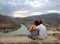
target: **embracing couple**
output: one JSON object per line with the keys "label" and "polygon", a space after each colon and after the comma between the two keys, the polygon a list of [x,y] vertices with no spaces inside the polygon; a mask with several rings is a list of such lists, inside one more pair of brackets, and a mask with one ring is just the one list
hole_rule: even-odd
{"label": "embracing couple", "polygon": [[29,37],[33,39],[34,40],[38,39],[36,38],[42,39],[46,39],[47,37],[46,27],[44,26],[41,20],[34,20],[34,25],[31,26],[29,30],[30,32],[30,33]]}

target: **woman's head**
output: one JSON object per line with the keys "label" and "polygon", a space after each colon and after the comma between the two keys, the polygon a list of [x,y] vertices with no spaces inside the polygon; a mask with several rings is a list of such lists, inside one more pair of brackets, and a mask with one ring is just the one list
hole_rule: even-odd
{"label": "woman's head", "polygon": [[34,20],[34,24],[37,26],[40,25],[40,21],[38,20]]}

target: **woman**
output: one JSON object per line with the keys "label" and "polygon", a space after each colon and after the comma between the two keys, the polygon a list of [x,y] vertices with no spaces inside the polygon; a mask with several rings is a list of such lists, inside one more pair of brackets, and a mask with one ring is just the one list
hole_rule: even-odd
{"label": "woman", "polygon": [[38,20],[34,20],[34,25],[31,26],[29,30],[31,34],[30,36],[33,40],[37,39],[38,34],[38,30],[36,29],[36,25],[37,27],[40,23]]}

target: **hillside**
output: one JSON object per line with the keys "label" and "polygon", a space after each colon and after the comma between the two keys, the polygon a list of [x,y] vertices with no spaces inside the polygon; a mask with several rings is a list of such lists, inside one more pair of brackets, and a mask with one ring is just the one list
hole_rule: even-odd
{"label": "hillside", "polygon": [[17,26],[18,24],[12,20],[12,18],[8,16],[3,16],[5,15],[0,14],[0,29],[4,28],[2,29],[8,28],[12,28]]}
{"label": "hillside", "polygon": [[16,22],[14,17],[11,17],[0,14],[0,32],[6,33],[10,32],[15,31],[21,27],[21,25]]}
{"label": "hillside", "polygon": [[59,26],[60,28],[60,14],[56,13],[48,13],[50,14],[45,14],[33,16],[22,18],[14,18],[6,16],[0,15],[0,28],[12,28],[17,26],[17,25],[22,23],[23,24],[28,28],[31,27],[29,26],[33,24],[33,20],[36,19],[42,20],[44,24],[45,26],[46,24],[46,28],[47,26],[50,30],[50,28],[54,29],[58,29]]}
{"label": "hillside", "polygon": [[16,21],[19,23],[25,24],[28,28],[29,26],[27,25],[32,25],[33,24],[33,20],[36,19],[42,20],[45,26],[46,25],[48,27],[55,27],[53,28],[57,27],[55,28],[60,27],[60,14],[56,13],[48,13],[50,14],[45,14],[33,16],[22,18],[16,18]]}
{"label": "hillside", "polygon": [[50,14],[46,14],[34,16],[28,17],[23,19],[27,20],[25,21],[31,20],[29,22],[35,19],[37,19],[41,20],[46,24],[48,24],[52,26],[53,25],[57,26],[60,25],[60,14],[56,13],[52,13]]}

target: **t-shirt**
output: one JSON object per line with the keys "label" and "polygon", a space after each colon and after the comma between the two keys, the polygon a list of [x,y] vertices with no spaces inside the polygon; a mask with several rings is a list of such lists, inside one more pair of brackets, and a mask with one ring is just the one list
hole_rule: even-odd
{"label": "t-shirt", "polygon": [[43,39],[47,38],[47,34],[46,27],[42,24],[41,24],[37,26],[37,28],[39,31],[39,33],[38,38]]}

